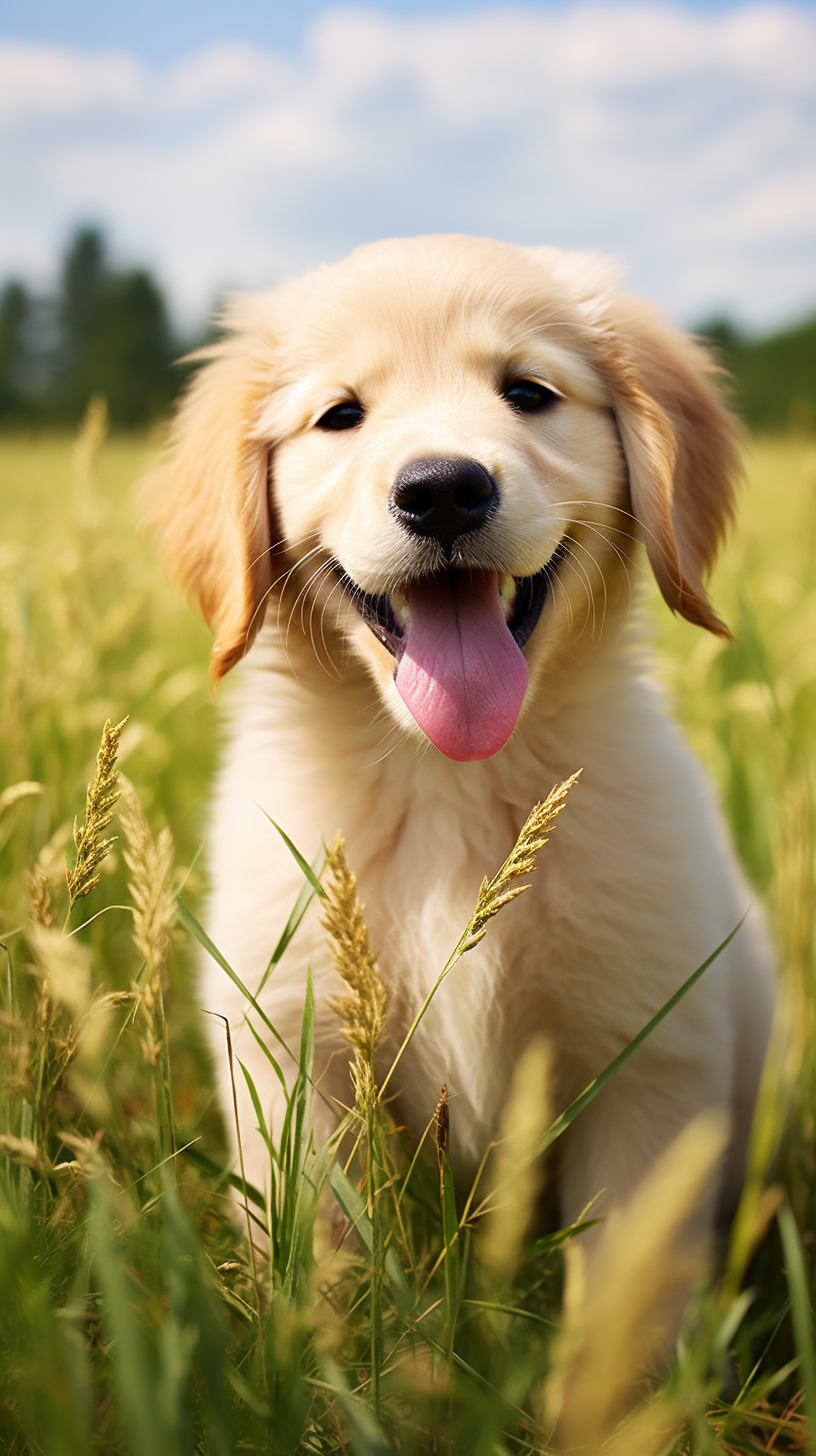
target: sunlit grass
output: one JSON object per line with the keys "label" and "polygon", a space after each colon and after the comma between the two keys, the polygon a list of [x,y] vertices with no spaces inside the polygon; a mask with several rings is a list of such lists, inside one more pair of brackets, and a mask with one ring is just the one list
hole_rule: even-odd
{"label": "sunlit grass", "polygon": [[[266,1197],[239,1185],[247,1229],[267,1228],[272,1266],[232,1222],[223,1146],[189,978],[202,884],[198,858],[219,734],[206,683],[207,632],[169,588],[133,521],[132,484],[159,448],[157,439],[103,438],[98,413],[81,439],[0,439],[0,938],[4,946],[0,1019],[4,1085],[0,1130],[0,1449],[14,1454],[59,1453],[396,1452],[541,1453],[557,1440],[629,1455],[816,1449],[802,1414],[816,1399],[811,1297],[816,1219],[814,1015],[816,632],[816,444],[794,439],[752,441],[740,524],[711,589],[738,642],[729,647],[670,616],[650,589],[659,674],[714,785],[757,896],[767,903],[783,959],[793,1027],[767,1085],[747,1190],[724,1281],[699,1287],[669,1377],[643,1380],[655,1303],[671,1272],[673,1230],[716,1151],[718,1130],[699,1126],[645,1187],[633,1226],[611,1230],[607,1274],[590,1311],[580,1305],[580,1236],[570,1229],[533,1240],[529,1222],[540,1180],[532,1155],[559,1131],[545,1126],[546,1068],[540,1058],[520,1067],[504,1119],[508,1138],[465,1209],[456,1203],[447,1162],[445,1097],[418,1157],[393,1127],[373,1079],[370,1039],[377,1037],[375,966],[346,976],[350,994],[339,1011],[358,1038],[357,1100],[341,1144],[315,1149],[308,1134],[312,1024],[307,1002],[297,1081]],[[100,864],[101,884],[70,908],[66,877],[104,722],[127,718],[119,748],[127,811],[98,832],[119,837]],[[365,939],[347,870],[339,862],[333,933],[347,959]],[[317,1208],[332,1195],[357,1231],[334,1248]],[[561,1321],[563,1251],[573,1266],[569,1309]],[[254,1017],[275,1075],[275,1032]],[[771,1168],[791,1085],[794,1105],[781,1151]],[[283,954],[312,887],[307,887],[275,954]],[[182,894],[181,925],[168,941],[173,890]]]}

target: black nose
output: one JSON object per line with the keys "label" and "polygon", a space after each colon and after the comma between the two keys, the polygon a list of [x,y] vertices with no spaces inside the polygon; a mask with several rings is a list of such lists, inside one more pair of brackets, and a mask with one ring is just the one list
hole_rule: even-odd
{"label": "black nose", "polygon": [[403,526],[414,534],[435,539],[447,553],[459,537],[483,526],[495,512],[499,499],[497,487],[491,476],[477,461],[466,458],[417,460],[404,467],[396,477],[390,495],[390,509]]}

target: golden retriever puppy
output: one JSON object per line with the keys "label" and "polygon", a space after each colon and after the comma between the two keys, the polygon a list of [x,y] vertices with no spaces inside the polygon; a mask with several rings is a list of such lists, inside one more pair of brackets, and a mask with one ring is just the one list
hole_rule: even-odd
{"label": "golden retriever puppy", "polygon": [[[668,606],[708,631],[725,634],[702,585],[732,514],[737,430],[712,381],[712,362],[700,345],[672,331],[651,307],[617,292],[607,266],[595,258],[453,235],[382,242],[272,292],[239,297],[179,411],[169,456],[151,481],[169,563],[213,627],[212,682],[245,658],[211,822],[209,935],[253,992],[300,887],[300,874],[263,810],[309,855],[342,828],[389,996],[384,1070],[468,919],[481,879],[503,861],[533,803],[576,770],[583,769],[527,894],[508,908],[441,988],[392,1082],[399,1118],[420,1135],[446,1082],[450,1091],[452,1162],[466,1179],[494,1135],[512,1070],[529,1038],[543,1035],[552,1046],[558,1100],[566,1106],[733,929],[751,903],[706,785],[645,670],[633,572],[641,541]],[[564,1137],[557,1175],[561,1219],[571,1220],[603,1190],[607,1207],[623,1204],[661,1151],[701,1109],[729,1109],[733,1139],[718,1193],[729,1196],[739,1177],[773,999],[770,956],[761,924],[750,915],[731,944]],[[328,1130],[331,1098],[348,1104],[348,1051],[330,1003],[340,990],[315,910],[262,992],[265,1010],[290,1047],[298,1044],[308,960],[315,979],[318,1132]],[[212,961],[203,967],[202,1005],[229,1018],[238,1053],[264,1096],[269,1124],[280,1127],[282,1094],[243,1020],[245,1001]],[[248,1178],[263,1186],[267,1159],[246,1090],[238,1085]],[[214,1049],[226,1110],[231,1102],[221,1033],[215,1022]],[[712,1221],[717,1189],[700,1219]]]}

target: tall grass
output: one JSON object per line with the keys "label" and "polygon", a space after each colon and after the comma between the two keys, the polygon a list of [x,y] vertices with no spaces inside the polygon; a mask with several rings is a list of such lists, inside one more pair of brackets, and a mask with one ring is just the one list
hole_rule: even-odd
{"label": "tall grass", "polygon": [[[337,1137],[317,1148],[310,1133],[312,1010],[309,996],[282,1138],[268,1137],[260,1098],[236,1058],[234,1078],[248,1081],[271,1164],[265,1191],[229,1172],[189,975],[199,927],[201,825],[219,735],[206,690],[206,633],[169,591],[131,523],[129,487],[155,447],[149,439],[105,438],[98,409],[75,444],[62,438],[0,441],[4,541],[0,547],[0,939],[2,946],[3,1107],[0,1125],[0,1450],[51,1453],[411,1452],[500,1453],[570,1449],[648,1456],[663,1452],[812,1451],[816,1372],[812,1304],[816,1220],[814,1004],[814,791],[812,749],[816,712],[816,449],[793,439],[753,442],[742,528],[714,582],[715,601],[739,638],[735,648],[699,634],[652,601],[660,676],[713,779],[756,894],[768,904],[782,958],[792,1029],[768,1070],[741,1210],[715,1282],[700,1273],[670,1371],[655,1365],[656,1319],[680,1256],[675,1232],[718,1151],[721,1129],[697,1123],[657,1167],[625,1224],[610,1227],[590,1309],[583,1298],[582,1226],[537,1236],[534,1215],[543,1176],[537,1155],[566,1125],[549,1117],[546,1055],[537,1047],[520,1063],[505,1113],[502,1139],[464,1206],[455,1199],[447,1156],[446,1093],[419,1149],[407,1145],[373,1076],[383,992],[341,845],[312,865],[274,956],[297,954],[297,924],[316,893],[347,989],[337,1009],[349,1040],[357,1099]],[[545,821],[536,820],[511,867],[485,864],[486,884],[455,953],[466,953],[547,850]],[[248,1013],[275,1077],[280,1074],[274,1030],[248,998]]]}

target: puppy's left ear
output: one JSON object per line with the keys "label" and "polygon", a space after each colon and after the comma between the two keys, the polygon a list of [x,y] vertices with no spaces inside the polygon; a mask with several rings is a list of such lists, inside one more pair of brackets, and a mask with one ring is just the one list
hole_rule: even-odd
{"label": "puppy's left ear", "polygon": [[600,324],[601,355],[612,393],[617,424],[628,468],[632,512],[643,528],[647,554],[664,599],[673,610],[715,634],[730,637],[730,631],[714,612],[703,585],[733,514],[735,485],[740,475],[739,445],[741,430],[714,383],[718,367],[702,345],[670,329],[647,304],[618,294],[609,301]]}

